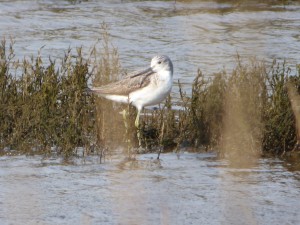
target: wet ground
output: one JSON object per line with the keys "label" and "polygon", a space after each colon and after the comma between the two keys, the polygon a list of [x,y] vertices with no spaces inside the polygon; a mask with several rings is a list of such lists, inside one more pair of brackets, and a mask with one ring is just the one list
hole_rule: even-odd
{"label": "wet ground", "polygon": [[181,153],[180,157],[174,153],[161,154],[161,161],[156,161],[156,155],[151,154],[139,155],[136,160],[130,161],[123,159],[123,155],[117,155],[102,164],[97,163],[98,158],[92,157],[85,159],[78,159],[76,163],[72,165],[61,164],[59,159],[43,159],[39,157],[27,157],[23,156],[5,157],[0,158],[0,225],[17,224],[124,224],[132,225],[137,224],[247,224],[300,224],[300,171],[293,170],[288,163],[279,159],[270,158],[260,159],[247,167],[239,168],[229,165],[228,161],[219,159],[214,153],[197,154],[191,153]]}

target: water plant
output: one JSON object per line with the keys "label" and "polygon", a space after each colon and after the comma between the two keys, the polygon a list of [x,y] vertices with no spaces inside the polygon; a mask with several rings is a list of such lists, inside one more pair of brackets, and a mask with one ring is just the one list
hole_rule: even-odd
{"label": "water plant", "polygon": [[[290,99],[289,100],[287,84],[294,85],[296,88],[299,84],[300,79],[299,74],[292,76],[290,74],[291,70],[285,66],[285,62],[281,65],[275,61],[271,69],[270,74],[268,77],[268,84],[269,90],[268,101],[264,111],[264,118],[265,128],[263,142],[263,148],[265,152],[269,152],[277,154],[281,154],[285,152],[293,149],[297,141],[295,116],[292,109]],[[300,93],[297,87],[298,95]]]}
{"label": "water plant", "polygon": [[39,55],[36,58],[24,59],[23,62],[14,61],[14,55],[12,42],[7,49],[6,40],[2,40],[0,49],[1,73],[0,77],[1,89],[1,102],[0,117],[1,121],[0,136],[0,145],[2,149],[16,149],[21,152],[27,153],[36,152],[50,153],[54,146],[58,146],[62,154],[66,156],[70,156],[75,146],[81,146],[87,144],[87,138],[86,133],[91,130],[90,123],[86,123],[89,119],[92,105],[91,98],[85,95],[83,91],[86,87],[86,83],[89,77],[88,66],[87,62],[83,60],[81,49],[77,49],[76,54],[71,57],[71,49],[67,52],[58,69],[56,62],[49,59],[48,64],[43,63],[42,59]]}
{"label": "water plant", "polygon": [[[117,50],[111,43],[104,23],[100,50],[94,47],[90,55],[84,57],[81,48],[66,51],[65,57],[60,61],[49,58],[46,62],[41,56],[25,58],[21,61],[15,59],[13,41],[2,40],[0,48],[0,152],[4,154],[21,153],[50,155],[54,153],[68,158],[75,155],[79,146],[84,150],[84,154],[99,154],[101,161],[104,156],[112,152],[119,147],[131,150],[138,146],[134,124],[136,113],[130,105],[120,105],[86,93],[86,87],[91,84],[100,85],[117,80],[122,73]],[[155,110],[146,109],[141,119],[141,136],[142,144],[146,151],[165,151],[189,147],[195,151],[212,149],[219,150],[221,154],[246,154],[252,155],[264,153],[279,154],[298,150],[297,145],[299,138],[299,132],[296,125],[298,114],[295,106],[300,92],[300,74],[291,75],[291,70],[283,64],[274,62],[273,66],[267,66],[262,62],[255,60],[244,63],[237,58],[237,67],[230,73],[222,71],[207,78],[199,69],[191,86],[191,95],[184,92],[179,81],[179,101],[170,96]],[[120,112],[129,107],[129,113],[124,124],[123,118]]]}

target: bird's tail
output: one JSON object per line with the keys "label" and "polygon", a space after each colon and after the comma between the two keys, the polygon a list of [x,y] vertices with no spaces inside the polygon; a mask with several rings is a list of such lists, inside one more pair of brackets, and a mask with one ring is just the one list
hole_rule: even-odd
{"label": "bird's tail", "polygon": [[85,93],[90,94],[96,94],[98,96],[106,97],[106,94],[101,91],[103,90],[98,87],[90,87],[92,88],[87,87],[85,90]]}
{"label": "bird's tail", "polygon": [[88,94],[94,93],[92,92],[94,91],[90,88],[89,87],[85,88],[84,92]]}

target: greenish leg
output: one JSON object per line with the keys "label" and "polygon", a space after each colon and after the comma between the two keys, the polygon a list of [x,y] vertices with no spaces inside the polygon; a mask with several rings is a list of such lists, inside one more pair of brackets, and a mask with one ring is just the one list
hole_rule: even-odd
{"label": "greenish leg", "polygon": [[135,125],[137,129],[137,136],[139,144],[139,146],[140,148],[142,144],[140,143],[142,142],[141,139],[140,127],[139,124],[140,110],[138,110],[137,116],[135,121]]}
{"label": "greenish leg", "polygon": [[122,112],[124,123],[126,130],[127,133],[128,124],[127,123],[127,111],[124,109]]}
{"label": "greenish leg", "polygon": [[139,109],[136,117],[135,124],[136,128],[139,128],[139,119],[140,115],[140,111]]}
{"label": "greenish leg", "polygon": [[163,121],[160,134],[160,139],[159,137],[160,141],[159,146],[159,150],[157,158],[159,160],[160,155],[163,147],[162,140],[163,142],[164,132],[164,127],[165,125]]}
{"label": "greenish leg", "polygon": [[128,115],[127,110],[124,109],[122,112],[123,118],[125,129],[127,146],[127,153],[130,158],[131,152],[131,141],[129,135],[129,129],[127,117]]}

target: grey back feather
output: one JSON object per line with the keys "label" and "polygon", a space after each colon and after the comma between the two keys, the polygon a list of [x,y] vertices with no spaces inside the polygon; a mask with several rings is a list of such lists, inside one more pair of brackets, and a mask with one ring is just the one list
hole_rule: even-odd
{"label": "grey back feather", "polygon": [[120,80],[100,87],[97,87],[91,88],[91,91],[99,94],[106,95],[129,95],[129,93],[143,87],[147,86],[151,81],[151,76],[143,75],[135,77],[131,77],[132,75],[133,74],[128,74]]}

